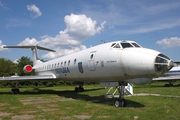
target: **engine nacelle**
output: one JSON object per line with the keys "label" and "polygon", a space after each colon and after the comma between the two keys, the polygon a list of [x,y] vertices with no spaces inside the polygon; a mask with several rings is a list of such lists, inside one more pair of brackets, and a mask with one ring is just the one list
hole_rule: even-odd
{"label": "engine nacelle", "polygon": [[29,73],[32,72],[33,69],[31,65],[28,65],[24,66],[23,70],[25,73]]}

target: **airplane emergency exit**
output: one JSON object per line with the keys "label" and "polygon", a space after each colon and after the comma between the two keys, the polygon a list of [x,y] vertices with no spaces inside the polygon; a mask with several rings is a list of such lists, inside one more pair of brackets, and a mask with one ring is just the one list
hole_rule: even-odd
{"label": "airplane emergency exit", "polygon": [[[37,53],[37,49],[50,51],[55,52],[53,50],[35,45],[36,46],[4,46],[4,48],[24,48],[31,49],[33,53],[33,66],[27,65],[23,68],[25,72],[31,72],[33,68],[37,75],[35,76],[28,76],[6,77],[0,77],[0,80],[12,80],[16,81],[21,80],[61,80],[72,81],[81,83],[86,82],[119,82],[119,90],[120,94],[118,99],[113,103],[117,107],[126,107],[126,102],[124,98],[124,88],[127,83],[140,84],[146,84],[151,82],[152,78],[158,77],[170,70],[173,66],[173,61],[168,57],[160,52],[150,49],[144,48],[137,43],[133,41],[116,41],[102,44],[68,55],[64,56],[45,62],[40,61]],[[75,91],[84,91],[83,84],[79,84],[79,87],[75,87]],[[19,90],[18,88],[14,90]]]}

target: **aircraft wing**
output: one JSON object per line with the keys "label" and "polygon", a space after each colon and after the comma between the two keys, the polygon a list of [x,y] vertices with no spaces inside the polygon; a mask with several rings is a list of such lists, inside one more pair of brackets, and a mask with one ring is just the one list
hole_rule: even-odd
{"label": "aircraft wing", "polygon": [[153,81],[167,81],[180,80],[180,75],[175,75],[177,76],[167,76],[155,78],[153,78]]}
{"label": "aircraft wing", "polygon": [[57,77],[53,74],[48,74],[50,75],[42,75],[28,76],[18,76],[4,77],[0,77],[0,81],[13,81],[28,80],[55,80],[56,78]]}

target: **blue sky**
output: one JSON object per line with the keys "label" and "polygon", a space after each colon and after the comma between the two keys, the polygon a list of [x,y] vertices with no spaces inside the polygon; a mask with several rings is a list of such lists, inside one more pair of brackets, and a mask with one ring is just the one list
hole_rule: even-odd
{"label": "blue sky", "polygon": [[52,53],[39,51],[39,57],[42,59],[50,59],[67,54],[68,54],[100,44],[102,44],[102,40],[109,42],[119,40],[132,40],[138,42],[141,46],[153,49],[161,52],[172,58],[175,61],[180,61],[180,0],[158,0],[116,0],[43,0],[0,0],[0,53],[1,57],[12,60],[20,59],[23,56],[31,57],[31,51],[22,49],[3,49],[3,45],[33,45],[38,44],[42,46],[52,48],[58,52]]}

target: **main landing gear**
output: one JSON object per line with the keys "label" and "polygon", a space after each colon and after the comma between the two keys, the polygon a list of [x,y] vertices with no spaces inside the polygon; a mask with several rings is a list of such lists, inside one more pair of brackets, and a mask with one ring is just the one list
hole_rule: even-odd
{"label": "main landing gear", "polygon": [[12,88],[11,91],[12,94],[19,94],[20,92],[19,88]]}
{"label": "main landing gear", "polygon": [[20,92],[19,87],[18,89],[18,84],[20,83],[16,82],[15,81],[14,86],[11,90],[11,93],[14,94],[19,94]]}
{"label": "main landing gear", "polygon": [[77,92],[83,92],[84,90],[83,85],[85,84],[83,83],[79,83],[79,87],[75,87],[74,91]]}
{"label": "main landing gear", "polygon": [[177,81],[169,81],[169,84],[166,84],[163,86],[168,87],[173,86],[173,84]]}
{"label": "main landing gear", "polygon": [[119,82],[119,84],[118,88],[117,88],[120,94],[118,100],[117,98],[114,102],[115,107],[126,107],[127,103],[126,105],[126,100],[124,98],[125,87],[127,83],[121,82]]}

